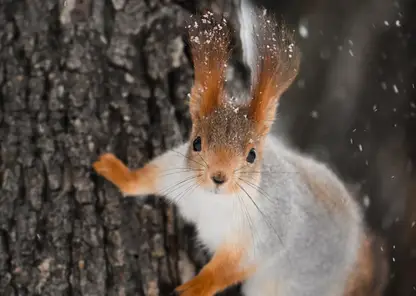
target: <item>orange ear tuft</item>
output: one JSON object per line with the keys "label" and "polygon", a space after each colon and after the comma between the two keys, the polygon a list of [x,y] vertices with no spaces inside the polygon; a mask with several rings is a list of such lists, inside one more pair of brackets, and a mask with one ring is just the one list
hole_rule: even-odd
{"label": "orange ear tuft", "polygon": [[279,28],[276,23],[265,16],[260,16],[259,25],[259,32],[257,35],[258,58],[256,73],[252,93],[253,98],[249,106],[249,117],[257,124],[258,132],[263,134],[268,132],[275,117],[277,104],[281,96],[293,82],[297,75],[300,62],[300,53],[294,43],[293,35],[282,25]]}
{"label": "orange ear tuft", "polygon": [[194,67],[194,85],[191,92],[190,105],[190,110],[193,120],[207,115],[220,105],[222,100],[224,86],[225,72],[229,56],[229,47],[230,41],[228,27],[224,18],[221,22],[215,21],[213,13],[209,12],[188,25],[191,46],[191,50]]}

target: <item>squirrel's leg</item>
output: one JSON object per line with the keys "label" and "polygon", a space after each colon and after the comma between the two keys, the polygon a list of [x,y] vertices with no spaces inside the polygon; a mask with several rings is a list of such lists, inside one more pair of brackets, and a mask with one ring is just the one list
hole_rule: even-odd
{"label": "squirrel's leg", "polygon": [[150,163],[144,166],[143,168],[135,170],[131,170],[120,160],[114,155],[110,153],[107,153],[100,156],[99,160],[94,163],[93,166],[96,172],[114,184],[125,196],[132,195],[143,195],[152,194],[156,192],[155,183],[158,173],[158,167]]}
{"label": "squirrel's leg", "polygon": [[212,258],[194,278],[175,289],[176,295],[187,296],[212,296],[221,291],[248,278],[255,270],[255,266],[245,267],[241,264],[244,253],[244,248],[240,248],[233,245],[229,245],[221,247],[217,250]]}
{"label": "squirrel's leg", "polygon": [[121,192],[125,196],[133,196],[155,194],[161,194],[169,196],[169,192],[165,192],[166,188],[174,187],[175,183],[179,183],[181,179],[186,179],[192,173],[191,169],[186,168],[186,143],[176,148],[168,151],[154,159],[139,169],[133,170],[129,169],[125,164],[112,153],[106,153],[100,156],[98,160],[92,165],[96,172],[114,184]]}

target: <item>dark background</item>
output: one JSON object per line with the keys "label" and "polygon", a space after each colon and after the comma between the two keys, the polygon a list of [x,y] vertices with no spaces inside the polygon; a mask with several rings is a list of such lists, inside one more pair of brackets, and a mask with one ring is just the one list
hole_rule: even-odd
{"label": "dark background", "polygon": [[[193,73],[182,24],[189,14],[209,8],[226,16],[239,32],[234,12],[239,1],[155,0],[0,0],[0,295],[166,295],[180,282],[192,276],[192,270],[205,262],[206,256],[192,241],[192,228],[177,217],[174,207],[166,205],[161,198],[150,198],[145,201],[132,198],[122,200],[116,188],[92,172],[91,163],[104,151],[114,152],[134,168],[187,138],[190,125],[186,96],[190,89]],[[416,105],[414,79],[416,48],[414,12],[416,3],[410,0],[305,0],[277,1],[255,0],[273,11],[296,29],[301,25],[307,28],[308,37],[297,36],[302,53],[301,71],[297,81],[282,98],[275,130],[297,149],[314,155],[331,165],[356,194],[366,210],[366,217],[371,228],[386,239],[385,251],[391,266],[390,284],[386,295],[416,295],[416,225],[416,183],[414,170]],[[238,41],[230,78],[230,88],[240,88],[245,69],[239,65]],[[231,289],[226,295],[236,295],[238,289]]]}

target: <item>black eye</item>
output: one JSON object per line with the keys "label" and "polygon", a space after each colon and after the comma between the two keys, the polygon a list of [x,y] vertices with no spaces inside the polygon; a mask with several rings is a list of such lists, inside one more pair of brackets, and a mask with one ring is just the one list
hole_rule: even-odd
{"label": "black eye", "polygon": [[252,148],[249,152],[247,156],[246,161],[250,163],[254,163],[254,162],[256,158],[256,152],[254,148]]}
{"label": "black eye", "polygon": [[201,142],[201,138],[198,136],[193,142],[193,150],[197,152],[201,151],[202,147]]}

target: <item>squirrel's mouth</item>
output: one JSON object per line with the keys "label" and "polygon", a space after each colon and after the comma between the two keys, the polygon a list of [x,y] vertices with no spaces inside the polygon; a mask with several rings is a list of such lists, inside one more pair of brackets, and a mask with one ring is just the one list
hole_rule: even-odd
{"label": "squirrel's mouth", "polygon": [[223,184],[215,184],[209,180],[205,181],[204,179],[205,182],[200,182],[202,183],[201,186],[204,190],[212,194],[219,195],[226,195],[230,194],[234,192],[232,184],[233,184],[230,180],[226,182]]}
{"label": "squirrel's mouth", "polygon": [[221,195],[229,193],[228,189],[224,186],[214,186],[216,187],[212,187],[208,189],[207,190],[211,193],[212,193],[216,195]]}

